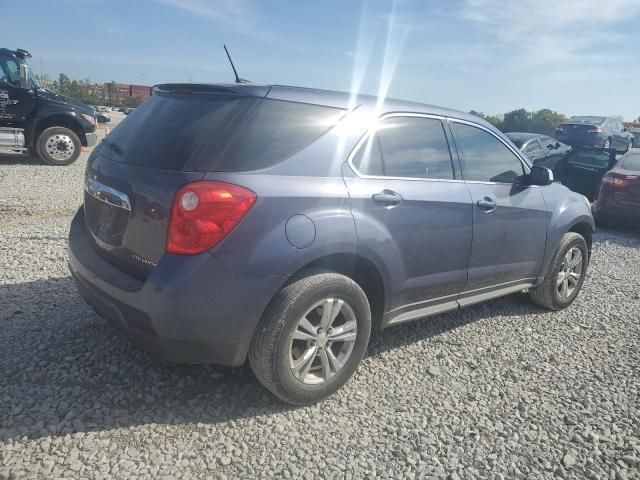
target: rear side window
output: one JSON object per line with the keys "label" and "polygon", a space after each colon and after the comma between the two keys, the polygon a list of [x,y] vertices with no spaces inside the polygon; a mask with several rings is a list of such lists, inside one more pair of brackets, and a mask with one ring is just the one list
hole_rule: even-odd
{"label": "rear side window", "polygon": [[209,169],[215,171],[234,171],[259,169],[271,166],[289,157],[315,141],[327,131],[333,123],[343,115],[344,110],[330,107],[300,103],[264,99],[244,124],[240,126],[228,145]]}
{"label": "rear side window", "polygon": [[382,175],[392,177],[446,179],[454,179],[453,170],[449,148],[441,121],[436,119],[416,117],[403,117],[399,116],[386,119],[381,122],[376,132],[354,157],[352,161],[360,173],[371,175]]}
{"label": "rear side window", "polygon": [[531,140],[527,145],[525,149],[527,153],[531,153],[542,150],[541,149],[537,139],[533,139],[535,140]]}
{"label": "rear side window", "polygon": [[465,180],[487,182],[512,183],[518,180],[524,173],[522,164],[518,157],[504,144],[493,135],[479,128],[452,121],[451,126],[454,136],[456,145],[462,157],[462,172]]}

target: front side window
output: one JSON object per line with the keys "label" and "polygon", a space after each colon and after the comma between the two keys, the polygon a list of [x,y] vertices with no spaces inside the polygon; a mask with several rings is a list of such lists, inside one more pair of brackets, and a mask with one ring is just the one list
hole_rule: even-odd
{"label": "front side window", "polygon": [[611,162],[611,155],[606,151],[593,149],[595,150],[579,150],[574,152],[568,159],[568,163],[573,165],[602,168],[607,168]]}
{"label": "front side window", "polygon": [[368,175],[382,175],[390,177],[443,179],[453,179],[454,175],[449,147],[441,121],[437,119],[417,117],[403,117],[399,116],[385,119],[380,124],[376,131],[360,149],[353,158],[352,162],[359,172]]}
{"label": "front side window", "polygon": [[514,183],[525,173],[520,159],[495,136],[482,129],[465,124],[452,122],[451,126],[456,144],[462,158],[462,172],[465,180],[487,182]]}
{"label": "front side window", "polygon": [[8,83],[19,88],[20,84],[20,78],[19,67],[16,61],[10,56],[0,55],[0,82]]}

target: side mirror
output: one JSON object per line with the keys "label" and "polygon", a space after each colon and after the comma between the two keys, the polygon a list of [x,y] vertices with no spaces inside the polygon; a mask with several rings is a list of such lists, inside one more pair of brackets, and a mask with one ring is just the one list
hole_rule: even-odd
{"label": "side mirror", "polygon": [[531,169],[531,171],[528,176],[529,184],[543,186],[552,184],[554,180],[553,172],[549,168],[534,165]]}
{"label": "side mirror", "polygon": [[29,83],[29,67],[26,63],[21,63],[19,69],[20,83],[20,87],[25,89],[29,89],[32,87]]}

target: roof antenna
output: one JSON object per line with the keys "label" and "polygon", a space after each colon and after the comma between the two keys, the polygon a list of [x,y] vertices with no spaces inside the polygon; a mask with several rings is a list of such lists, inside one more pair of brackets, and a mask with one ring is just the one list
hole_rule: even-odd
{"label": "roof antenna", "polygon": [[236,69],[230,55],[226,45],[223,45],[225,51],[230,63],[234,73],[235,77],[235,83],[243,84],[246,83],[253,83],[249,81],[239,77]]}

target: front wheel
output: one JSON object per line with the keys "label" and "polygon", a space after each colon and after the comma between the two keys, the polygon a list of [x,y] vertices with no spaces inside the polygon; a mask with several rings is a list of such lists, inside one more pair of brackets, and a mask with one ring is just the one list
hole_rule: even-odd
{"label": "front wheel", "polygon": [[366,296],[358,284],[346,276],[324,271],[305,276],[284,287],[276,296],[264,316],[253,338],[248,358],[256,377],[264,386],[281,399],[291,404],[304,405],[319,401],[335,392],[351,378],[365,354],[371,330],[371,316],[369,304]]}
{"label": "front wheel", "polygon": [[44,130],[37,139],[37,151],[41,159],[48,164],[58,166],[63,166],[71,164],[76,161],[81,152],[81,143],[79,138],[72,130],[62,127],[52,127]]}
{"label": "front wheel", "polygon": [[579,234],[572,232],[567,232],[562,238],[547,272],[541,285],[530,292],[531,299],[537,304],[551,310],[561,310],[571,305],[577,296],[584,282],[589,261],[588,247],[584,238]]}

